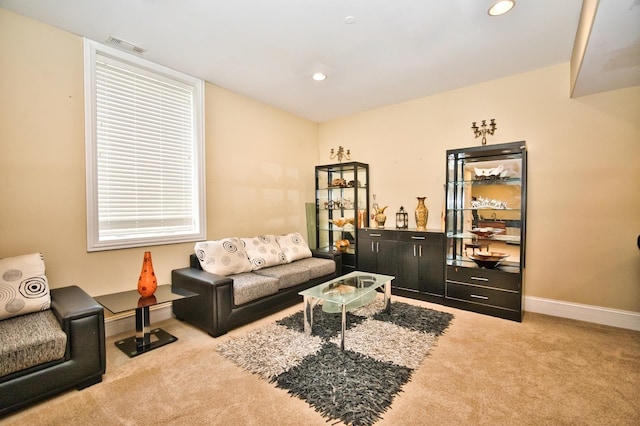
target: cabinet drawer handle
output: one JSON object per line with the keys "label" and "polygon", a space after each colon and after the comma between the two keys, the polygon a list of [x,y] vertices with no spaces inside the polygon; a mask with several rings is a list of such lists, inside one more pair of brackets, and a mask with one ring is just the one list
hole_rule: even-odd
{"label": "cabinet drawer handle", "polygon": [[374,246],[375,242],[372,241],[371,244],[371,251],[372,253],[376,251],[375,250]]}
{"label": "cabinet drawer handle", "polygon": [[422,245],[419,245],[419,257],[422,257]]}
{"label": "cabinet drawer handle", "polygon": [[381,234],[369,234],[370,237],[381,237]]}
{"label": "cabinet drawer handle", "polygon": [[418,240],[424,240],[427,238],[423,236],[412,236],[411,239]]}
{"label": "cabinet drawer handle", "polygon": [[470,278],[473,280],[482,281],[489,281],[489,279],[488,278],[480,277],[471,276]]}
{"label": "cabinet drawer handle", "polygon": [[479,295],[471,294],[470,297],[473,298],[485,300],[486,300],[490,299],[488,297]]}
{"label": "cabinet drawer handle", "polygon": [[414,243],[413,248],[413,254],[415,258],[417,255],[416,250],[416,246]]}

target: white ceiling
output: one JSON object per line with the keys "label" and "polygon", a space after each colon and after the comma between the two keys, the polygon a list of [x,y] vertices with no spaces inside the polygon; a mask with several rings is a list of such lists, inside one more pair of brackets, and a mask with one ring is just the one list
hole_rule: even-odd
{"label": "white ceiling", "polygon": [[[216,85],[314,121],[321,122],[366,110],[570,61],[583,0],[517,0],[515,8],[503,17],[489,17],[486,10],[494,0],[55,0],[0,0],[1,7],[100,42],[114,36],[146,49],[144,58],[203,79]],[[575,93],[582,94],[640,84],[640,0],[602,0],[591,33],[591,40],[580,73],[589,77],[586,84],[580,76]],[[315,82],[309,77],[317,70],[325,71],[329,78],[322,82]],[[352,25],[345,22],[347,15],[356,18]]]}

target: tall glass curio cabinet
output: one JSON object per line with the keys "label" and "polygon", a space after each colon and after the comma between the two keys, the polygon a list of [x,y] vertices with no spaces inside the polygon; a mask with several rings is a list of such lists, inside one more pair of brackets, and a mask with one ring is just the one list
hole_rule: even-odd
{"label": "tall glass curio cabinet", "polygon": [[369,164],[354,162],[344,163],[315,166],[316,204],[316,237],[319,249],[342,252],[342,272],[347,273],[357,269],[357,231],[367,226],[369,213],[368,203],[369,197]]}
{"label": "tall glass curio cabinet", "polygon": [[446,183],[446,209],[445,300],[447,304],[461,308],[517,321],[522,320],[522,300],[524,279],[526,223],[527,154],[525,141],[451,150],[447,150]]}

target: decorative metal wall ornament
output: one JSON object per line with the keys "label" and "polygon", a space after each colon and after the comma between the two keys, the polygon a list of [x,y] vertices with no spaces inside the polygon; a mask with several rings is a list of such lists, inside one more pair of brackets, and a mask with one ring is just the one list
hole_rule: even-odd
{"label": "decorative metal wall ornament", "polygon": [[486,120],[482,120],[480,128],[476,124],[476,122],[472,122],[471,128],[474,132],[475,138],[482,136],[482,145],[486,145],[487,140],[486,139],[486,135],[493,135],[497,127],[495,119],[491,119],[487,129]]}
{"label": "decorative metal wall ornament", "polygon": [[330,159],[338,158],[339,163],[341,163],[343,159],[349,160],[351,159],[350,155],[350,151],[348,148],[345,154],[343,147],[341,146],[340,145],[336,153],[333,147],[330,152]]}

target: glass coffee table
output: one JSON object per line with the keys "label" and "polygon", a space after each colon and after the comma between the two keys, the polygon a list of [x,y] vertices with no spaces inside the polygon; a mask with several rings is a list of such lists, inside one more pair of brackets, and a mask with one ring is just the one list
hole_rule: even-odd
{"label": "glass coffee table", "polygon": [[128,291],[94,297],[94,299],[112,313],[117,314],[135,309],[136,327],[136,335],[114,343],[117,347],[130,357],[136,356],[178,340],[176,337],[159,328],[150,330],[149,308],[152,306],[188,297],[196,296],[199,294],[183,289],[172,289],[170,284],[159,285],[153,296],[147,297],[141,297],[137,290]]}
{"label": "glass coffee table", "polygon": [[323,301],[323,312],[341,312],[342,317],[341,330],[341,349],[344,350],[344,342],[346,326],[346,312],[371,303],[376,297],[377,289],[384,286],[384,311],[390,314],[391,281],[396,277],[385,275],[356,271],[300,292],[303,297],[304,309],[304,330],[307,335],[311,334],[313,322],[313,308],[319,301]]}

